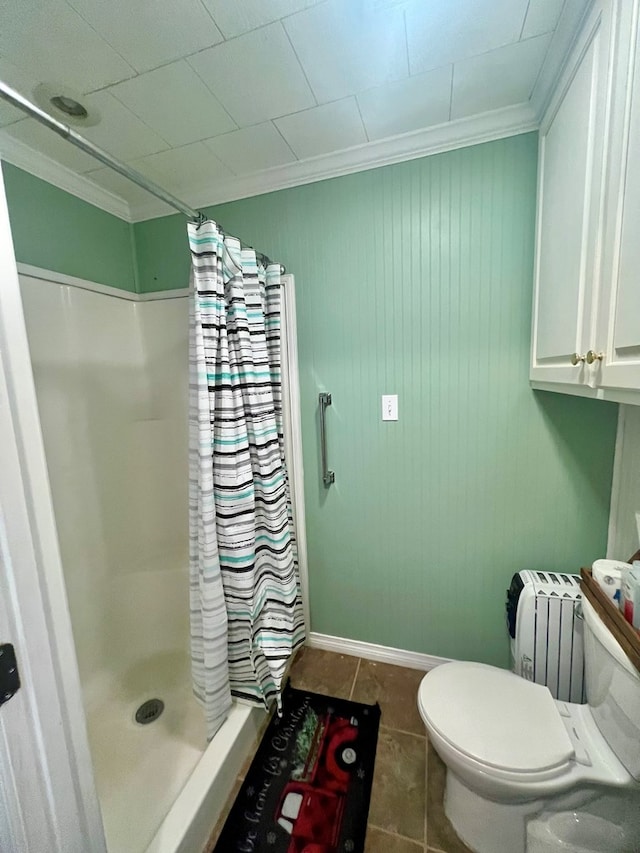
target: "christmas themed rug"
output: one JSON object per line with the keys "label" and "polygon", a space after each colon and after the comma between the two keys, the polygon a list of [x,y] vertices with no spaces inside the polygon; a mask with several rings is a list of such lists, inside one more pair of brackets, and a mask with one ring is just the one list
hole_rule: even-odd
{"label": "christmas themed rug", "polygon": [[381,708],[295,689],[287,685],[283,695],[283,717],[274,716],[266,731],[214,849],[215,853],[363,853],[373,775]]}

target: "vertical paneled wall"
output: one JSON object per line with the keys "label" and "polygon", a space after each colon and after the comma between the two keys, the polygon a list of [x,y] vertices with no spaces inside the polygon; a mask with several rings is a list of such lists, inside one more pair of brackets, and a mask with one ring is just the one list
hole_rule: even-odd
{"label": "vertical paneled wall", "polygon": [[[312,623],[313,631],[451,657],[506,663],[508,649],[504,622],[504,592],[514,571],[527,567],[572,571],[605,553],[617,406],[531,390],[528,382],[536,169],[536,134],[529,134],[228,204],[210,211],[225,229],[286,264],[296,277]],[[186,284],[189,262],[183,217],[169,217],[139,224],[135,227],[141,290],[173,288]],[[328,415],[329,458],[336,473],[336,484],[326,491],[319,470],[317,395],[322,389],[334,394]],[[381,423],[381,394],[399,394],[399,421]]]}
{"label": "vertical paneled wall", "polygon": [[616,456],[616,474],[614,478],[614,491],[612,496],[610,533],[608,547],[608,556],[614,559],[626,560],[640,548],[639,533],[636,521],[636,513],[640,513],[640,406],[625,405],[620,407],[620,433]]}

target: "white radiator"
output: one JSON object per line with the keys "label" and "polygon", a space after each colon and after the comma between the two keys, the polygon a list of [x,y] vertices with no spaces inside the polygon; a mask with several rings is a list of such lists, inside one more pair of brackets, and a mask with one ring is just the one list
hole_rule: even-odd
{"label": "white radiator", "polygon": [[576,615],[575,606],[582,598],[579,576],[565,573],[524,570],[514,575],[507,596],[507,619],[511,640],[512,670],[528,680],[547,686],[555,699],[579,703],[584,701],[583,621]]}

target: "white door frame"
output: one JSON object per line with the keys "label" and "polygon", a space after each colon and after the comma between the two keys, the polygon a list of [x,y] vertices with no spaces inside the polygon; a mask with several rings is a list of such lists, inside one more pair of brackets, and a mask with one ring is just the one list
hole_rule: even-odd
{"label": "white door frame", "polygon": [[298,359],[295,286],[294,275],[288,274],[282,276],[282,306],[281,310],[282,344],[282,352],[281,363],[283,398],[282,402],[286,460],[293,514],[296,531],[298,562],[303,609],[307,639],[311,631],[304,496],[304,479]]}
{"label": "white door frame", "polygon": [[15,646],[22,687],[0,710],[0,850],[7,853],[106,853],[104,833],[94,781],[79,678],[57,536],[4,187],[0,169],[0,472],[0,642],[10,642]]}

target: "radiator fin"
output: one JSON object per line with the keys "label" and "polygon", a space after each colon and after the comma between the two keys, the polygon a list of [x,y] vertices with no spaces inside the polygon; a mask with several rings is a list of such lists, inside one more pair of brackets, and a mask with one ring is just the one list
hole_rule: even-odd
{"label": "radiator fin", "polygon": [[535,571],[520,572],[524,586],[517,602],[515,639],[512,651],[515,671],[522,676],[537,683],[547,686],[554,698],[575,703],[585,702],[583,635],[583,621],[575,617],[575,607],[581,596],[578,576],[557,572]]}

